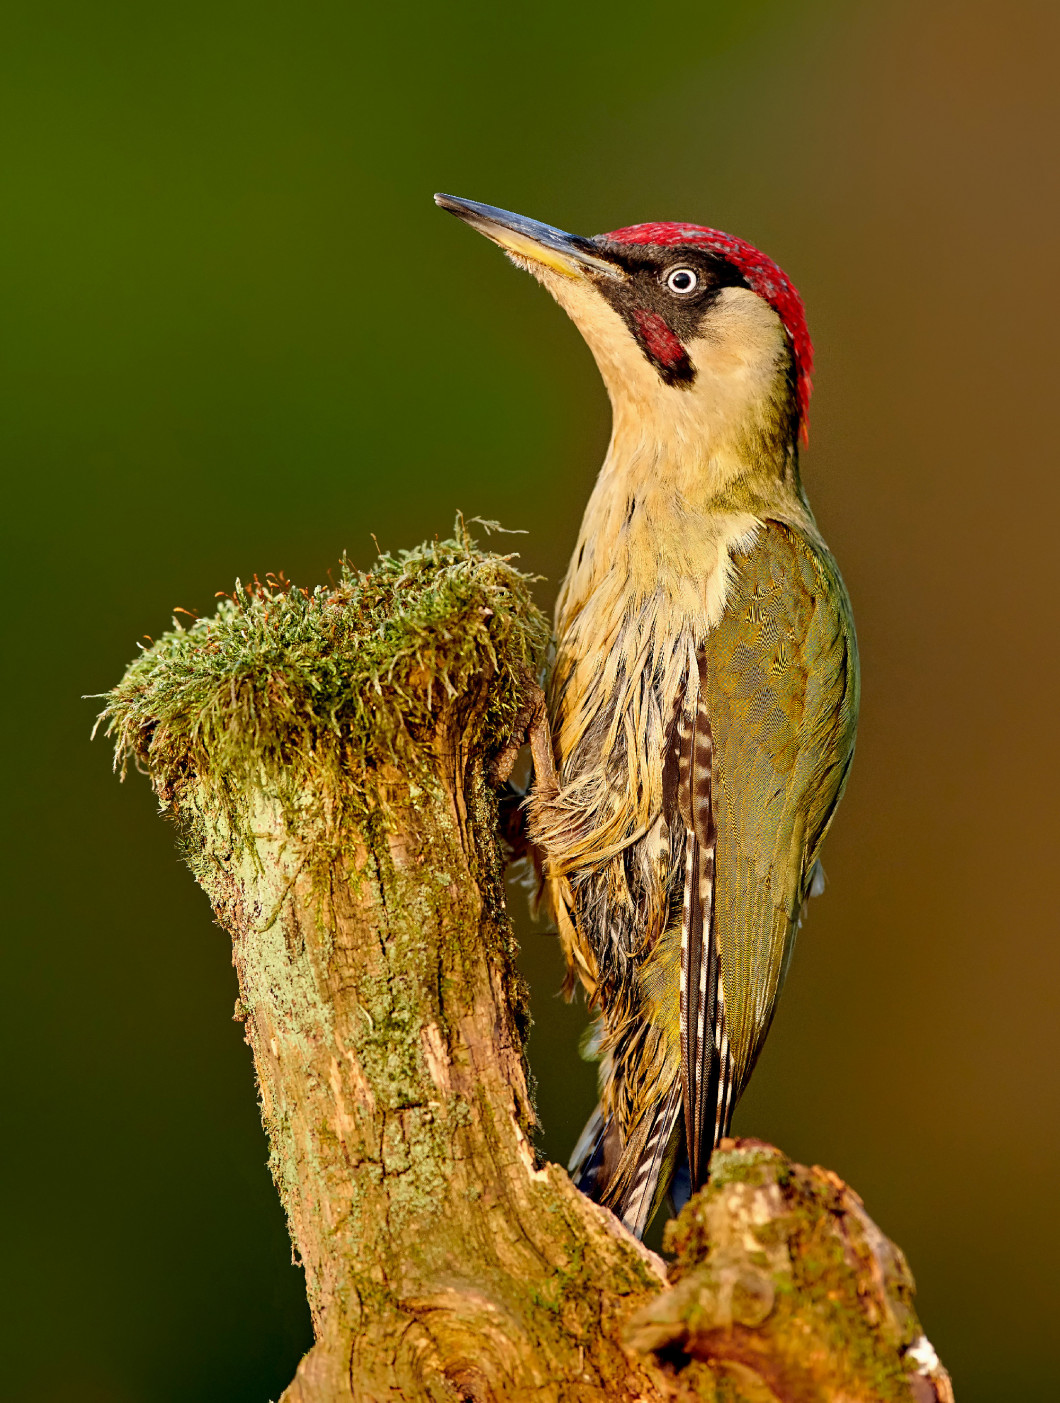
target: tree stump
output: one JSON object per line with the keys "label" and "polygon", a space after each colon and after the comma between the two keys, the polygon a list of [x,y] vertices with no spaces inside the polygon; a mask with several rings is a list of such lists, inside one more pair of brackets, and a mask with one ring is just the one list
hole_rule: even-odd
{"label": "tree stump", "polygon": [[338,586],[309,592],[272,578],[236,589],[212,618],[175,626],[132,665],[103,712],[122,769],[130,758],[150,775],[164,812],[176,821],[183,853],[232,940],[240,993],[236,1011],[252,1048],[273,1172],[305,1278],[316,1338],[282,1403],[380,1403],[384,1400],[729,1400],[733,1403],[952,1399],[948,1380],[917,1324],[906,1263],[834,1174],[800,1168],[760,1142],[724,1142],[707,1184],[668,1229],[669,1266],[574,1189],[563,1168],[539,1160],[524,1048],[530,1013],[504,902],[504,865],[489,767],[523,724],[548,643],[548,629],[512,559],[478,550],[459,522],[456,539],[389,556],[365,574],[344,567]]}

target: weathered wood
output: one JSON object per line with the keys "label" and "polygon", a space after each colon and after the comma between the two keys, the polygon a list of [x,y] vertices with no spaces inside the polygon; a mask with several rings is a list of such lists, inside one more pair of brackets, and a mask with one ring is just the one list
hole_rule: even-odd
{"label": "weathered wood", "polygon": [[168,635],[132,667],[105,712],[120,746],[151,773],[164,807],[179,823],[184,853],[230,937],[276,1182],[305,1274],[316,1338],[283,1403],[375,1403],[379,1400],[824,1400],[948,1400],[948,1382],[920,1336],[905,1262],[834,1175],[799,1168],[757,1142],[727,1144],[705,1189],[670,1228],[671,1269],[573,1188],[563,1169],[537,1160],[524,1050],[529,1015],[505,903],[491,765],[526,715],[545,633],[511,564],[479,552],[463,536],[304,599],[280,587],[238,593],[216,619]]}

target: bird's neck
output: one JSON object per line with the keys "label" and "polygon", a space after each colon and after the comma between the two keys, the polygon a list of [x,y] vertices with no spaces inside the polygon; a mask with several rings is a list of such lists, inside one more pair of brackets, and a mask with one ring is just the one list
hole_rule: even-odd
{"label": "bird's neck", "polygon": [[667,402],[645,406],[621,397],[613,402],[613,428],[608,450],[598,478],[597,490],[608,494],[639,493],[646,507],[665,515],[675,503],[684,512],[724,511],[729,501],[801,495],[796,420],[788,405],[787,386],[780,386],[776,395],[766,393],[734,413],[723,396],[678,397],[680,393],[671,391]]}
{"label": "bird's neck", "polygon": [[604,575],[623,575],[635,597],[643,597],[658,587],[683,589],[683,580],[699,581],[718,565],[721,541],[744,535],[767,516],[800,524],[812,522],[800,485],[796,439],[797,423],[788,403],[789,386],[777,384],[737,416],[724,401],[701,393],[697,401],[672,393],[666,411],[616,395],[611,443],[586,509],[564,593],[584,599]]}

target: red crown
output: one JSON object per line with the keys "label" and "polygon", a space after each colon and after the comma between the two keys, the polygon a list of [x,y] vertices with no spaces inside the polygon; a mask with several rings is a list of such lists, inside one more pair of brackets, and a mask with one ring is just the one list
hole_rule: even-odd
{"label": "red crown", "polygon": [[689,245],[703,247],[723,257],[739,270],[752,290],[770,304],[779,316],[791,340],[795,357],[802,437],[805,442],[808,435],[808,407],[812,390],[813,348],[808,330],[803,302],[797,290],[784,272],[770,259],[746,241],[717,230],[692,224],[663,222],[641,224],[610,232],[602,237],[621,243],[664,246]]}

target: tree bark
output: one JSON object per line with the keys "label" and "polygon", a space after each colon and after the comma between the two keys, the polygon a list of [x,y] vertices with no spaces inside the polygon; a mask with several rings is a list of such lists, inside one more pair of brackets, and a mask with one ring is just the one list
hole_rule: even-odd
{"label": "tree bark", "polygon": [[[480,552],[462,535],[303,598],[280,583],[237,593],[216,618],[168,635],[133,665],[105,712],[120,748],[150,772],[164,809],[178,821],[184,853],[233,943],[241,1017],[253,1055],[275,1180],[305,1277],[316,1337],[282,1403],[380,1403],[384,1400],[773,1400],[949,1400],[949,1382],[917,1324],[906,1263],[834,1174],[800,1168],[758,1141],[724,1142],[707,1185],[668,1229],[669,1266],[576,1191],[562,1168],[538,1160],[524,1046],[530,1016],[506,908],[491,763],[524,722],[545,633],[511,562]],[[393,666],[360,665],[381,637]],[[323,667],[334,695],[320,697]]]}

